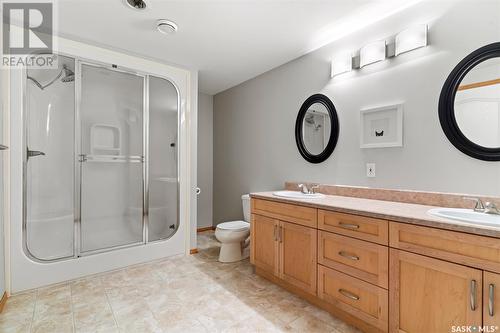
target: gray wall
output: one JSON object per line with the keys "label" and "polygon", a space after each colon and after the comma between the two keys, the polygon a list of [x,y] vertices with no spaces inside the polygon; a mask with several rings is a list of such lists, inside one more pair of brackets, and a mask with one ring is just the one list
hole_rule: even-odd
{"label": "gray wall", "polygon": [[[477,48],[500,39],[500,1],[467,0],[463,1],[426,1],[326,46],[318,50],[216,95],[214,101],[214,223],[241,218],[241,194],[256,191],[281,189],[285,180],[321,182],[325,183],[401,189],[477,193],[492,195],[500,195],[500,164],[476,160],[462,154],[448,142],[439,124],[437,108],[440,91],[446,78],[455,65],[466,55]],[[318,165],[309,164],[299,156],[294,139],[294,122],[302,102],[310,95],[319,92],[328,95],[336,106],[340,123],[340,136],[336,150],[328,160]],[[413,24],[429,23],[429,46],[364,68],[335,78],[330,78],[330,59],[337,51],[358,49],[366,43],[391,36]],[[404,148],[359,149],[359,109],[404,101]],[[377,178],[366,178],[367,162],[376,162]]]}
{"label": "gray wall", "polygon": [[198,182],[198,186],[201,190],[201,193],[198,197],[197,217],[198,219],[198,228],[212,226],[213,224],[213,216],[212,212],[213,204],[213,96],[200,93],[198,99]]}

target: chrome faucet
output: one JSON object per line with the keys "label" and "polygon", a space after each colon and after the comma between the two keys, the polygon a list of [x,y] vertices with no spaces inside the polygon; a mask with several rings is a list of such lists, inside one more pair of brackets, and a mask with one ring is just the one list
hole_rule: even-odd
{"label": "chrome faucet", "polygon": [[307,186],[306,185],[301,183],[302,184],[298,184],[298,187],[303,194],[309,194],[309,190]]}
{"label": "chrome faucet", "polygon": [[484,213],[488,214],[499,215],[500,215],[500,211],[496,205],[497,204],[495,204],[491,202],[486,202],[485,205]]}
{"label": "chrome faucet", "polygon": [[496,205],[495,203],[489,202],[483,203],[483,202],[480,198],[476,197],[465,197],[462,199],[475,201],[475,205],[473,209],[476,212],[486,213],[487,214],[500,215],[500,210]]}
{"label": "chrome faucet", "polygon": [[476,212],[485,212],[486,209],[484,204],[480,198],[478,197],[463,197],[464,200],[468,200],[475,201],[475,205],[473,209]]}
{"label": "chrome faucet", "polygon": [[301,184],[303,183],[299,184],[298,183],[298,188],[300,189],[303,194],[313,194],[317,193],[315,191],[321,186],[319,185],[312,185],[309,189],[306,184]]}

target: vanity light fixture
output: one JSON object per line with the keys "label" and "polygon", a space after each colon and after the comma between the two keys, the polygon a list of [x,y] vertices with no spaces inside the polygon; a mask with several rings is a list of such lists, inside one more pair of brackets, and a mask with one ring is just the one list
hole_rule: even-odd
{"label": "vanity light fixture", "polygon": [[331,70],[330,77],[332,78],[336,76],[350,71],[353,69],[358,69],[371,64],[382,61],[388,58],[392,58],[406,52],[414,50],[428,45],[428,24],[419,24],[410,27],[389,38],[369,43],[360,49],[359,52],[354,52],[355,56],[352,56],[353,52],[341,54],[333,57],[331,64]]}
{"label": "vanity light fixture", "polygon": [[386,59],[386,43],[384,39],[379,41],[371,42],[360,49],[360,66],[361,68],[367,65],[375,63]]}
{"label": "vanity light fixture", "polygon": [[164,34],[171,34],[175,33],[178,29],[178,27],[176,23],[172,21],[165,19],[158,19],[156,23],[158,31]]}
{"label": "vanity light fixture", "polygon": [[329,76],[333,77],[344,73],[349,72],[352,70],[352,56],[350,52],[345,52],[337,55],[332,59],[331,66],[331,75]]}
{"label": "vanity light fixture", "polygon": [[423,47],[427,46],[427,34],[428,28],[427,24],[420,24],[408,28],[402,31],[395,36],[395,55],[397,56],[403,53]]}

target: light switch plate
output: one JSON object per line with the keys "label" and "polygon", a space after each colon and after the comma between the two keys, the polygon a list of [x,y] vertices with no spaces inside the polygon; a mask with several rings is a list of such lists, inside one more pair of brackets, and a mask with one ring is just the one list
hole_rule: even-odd
{"label": "light switch plate", "polygon": [[372,178],[376,177],[376,164],[374,163],[367,163],[366,166],[366,176],[370,178]]}

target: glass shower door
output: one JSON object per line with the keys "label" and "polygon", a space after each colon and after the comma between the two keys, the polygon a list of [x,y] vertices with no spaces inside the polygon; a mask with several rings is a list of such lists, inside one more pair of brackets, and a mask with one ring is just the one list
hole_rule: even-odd
{"label": "glass shower door", "polygon": [[81,167],[80,248],[81,253],[134,244],[143,242],[143,187],[144,163],[143,150],[144,76],[81,63],[81,101],[79,113],[80,117],[80,163]]}

